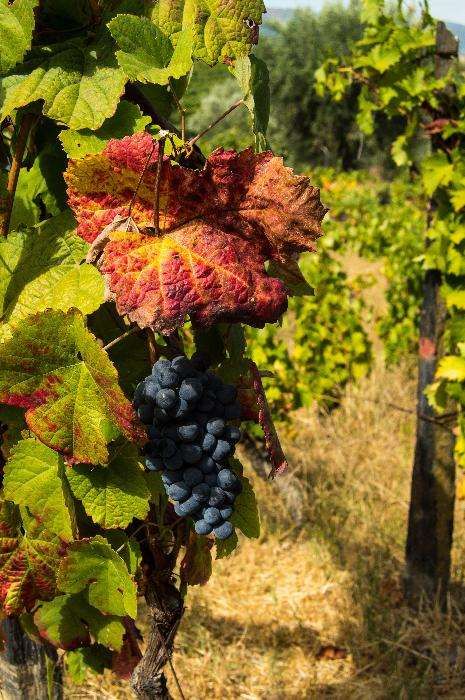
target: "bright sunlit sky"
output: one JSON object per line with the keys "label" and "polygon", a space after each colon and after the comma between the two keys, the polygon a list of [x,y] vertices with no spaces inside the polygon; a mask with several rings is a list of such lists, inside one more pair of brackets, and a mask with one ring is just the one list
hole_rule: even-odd
{"label": "bright sunlit sky", "polygon": [[[430,0],[430,4],[431,14],[439,19],[465,24],[465,0]],[[265,4],[269,7],[290,8],[307,6],[318,10],[323,4],[323,0],[265,0]]]}

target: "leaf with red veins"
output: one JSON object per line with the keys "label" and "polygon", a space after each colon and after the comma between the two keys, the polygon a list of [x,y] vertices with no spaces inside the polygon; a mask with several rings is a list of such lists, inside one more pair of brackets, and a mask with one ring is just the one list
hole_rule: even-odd
{"label": "leaf with red veins", "polygon": [[276,259],[282,264],[303,250],[315,250],[315,241],[321,234],[321,222],[326,211],[320,201],[318,189],[311,186],[308,177],[297,176],[270,152],[256,155],[251,149],[241,152],[218,150],[211,155],[202,171],[194,171],[177,165],[165,157],[161,168],[159,203],[159,233],[152,229],[158,147],[149,134],[137,134],[123,139],[110,141],[103,153],[71,162],[66,174],[69,202],[78,219],[78,233],[91,244],[117,217],[127,218],[116,230],[109,230],[100,265],[120,313],[127,315],[141,326],[152,326],[159,331],[168,332],[181,325],[187,315],[199,325],[207,326],[220,321],[244,322],[254,326],[276,321],[286,309],[288,291],[282,281],[266,274],[265,262]]}
{"label": "leaf with red veins", "polygon": [[28,427],[43,443],[64,455],[70,463],[79,462],[94,464],[106,464],[109,458],[107,444],[122,434],[130,440],[142,443],[146,440],[145,431],[119,386],[117,372],[107,355],[84,325],[84,318],[77,310],[66,313],[49,311],[21,320],[15,327],[13,337],[0,343],[0,402],[27,409],[25,416]]}
{"label": "leaf with red veins", "polygon": [[21,533],[15,507],[7,502],[0,502],[0,608],[8,615],[18,615],[25,611],[30,611],[39,600],[50,600],[56,593],[56,575],[64,547],[57,538],[52,538],[36,524],[27,529],[26,534]]}

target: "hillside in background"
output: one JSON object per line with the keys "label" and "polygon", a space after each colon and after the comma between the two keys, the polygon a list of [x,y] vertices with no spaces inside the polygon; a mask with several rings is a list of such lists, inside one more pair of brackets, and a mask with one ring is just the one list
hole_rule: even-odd
{"label": "hillside in background", "polygon": [[[265,25],[267,21],[273,21],[288,22],[294,11],[293,9],[279,8],[268,8],[265,20]],[[460,53],[465,55],[465,25],[452,22],[446,22],[449,29],[458,37],[460,44]],[[265,29],[265,33],[267,33],[266,28]]]}

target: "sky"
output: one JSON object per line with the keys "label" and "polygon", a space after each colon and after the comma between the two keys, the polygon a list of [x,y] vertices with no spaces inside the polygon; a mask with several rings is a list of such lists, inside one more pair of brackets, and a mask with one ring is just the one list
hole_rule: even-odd
{"label": "sky", "polygon": [[[465,24],[465,0],[430,0],[430,4],[431,14],[439,19]],[[269,7],[290,8],[307,6],[318,10],[323,4],[323,0],[265,0],[265,4]]]}

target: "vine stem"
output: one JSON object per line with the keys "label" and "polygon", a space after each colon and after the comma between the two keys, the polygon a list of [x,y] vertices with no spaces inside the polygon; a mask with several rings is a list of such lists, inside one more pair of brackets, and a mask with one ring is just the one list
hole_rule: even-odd
{"label": "vine stem", "polygon": [[155,194],[153,218],[153,225],[156,232],[158,235],[160,233],[159,226],[160,194],[161,176],[163,163],[163,159],[165,147],[166,137],[162,137],[159,141],[156,172],[155,181]]}
{"label": "vine stem", "polygon": [[180,115],[181,123],[181,137],[183,142],[185,141],[186,127],[186,112],[179,99],[174,89],[171,77],[169,80],[169,84],[172,96],[176,106]]}
{"label": "vine stem", "polygon": [[191,148],[205,135],[237,108],[242,105],[245,104],[243,98],[234,103],[223,113],[216,119],[206,128],[197,135],[188,141],[186,145]]}
{"label": "vine stem", "polygon": [[30,131],[37,118],[35,114],[30,113],[23,116],[16,143],[12,162],[8,177],[7,188],[7,202],[5,214],[1,229],[1,235],[6,237],[9,231],[15,195],[19,176]]}
{"label": "vine stem", "polygon": [[103,347],[103,351],[107,351],[124,339],[136,333],[142,329],[138,326],[135,326],[119,336],[104,346]]}

